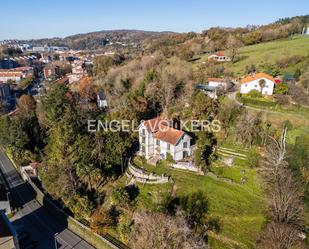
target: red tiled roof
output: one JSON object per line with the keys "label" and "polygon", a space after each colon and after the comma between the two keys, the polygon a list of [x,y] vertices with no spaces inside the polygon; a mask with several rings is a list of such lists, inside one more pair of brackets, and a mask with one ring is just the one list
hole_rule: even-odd
{"label": "red tiled roof", "polygon": [[0,70],[0,77],[20,77],[24,74],[21,72],[1,72]]}
{"label": "red tiled roof", "polygon": [[241,82],[242,84],[250,82],[258,79],[265,78],[272,81],[273,82],[275,82],[275,79],[271,76],[265,73],[260,73],[253,75],[249,75],[242,79]]}
{"label": "red tiled roof", "polygon": [[168,120],[165,118],[158,117],[148,120],[144,121],[144,124],[148,131],[151,132],[156,132],[159,128],[159,126],[163,124],[168,125]]}
{"label": "red tiled roof", "polygon": [[178,142],[185,133],[183,131],[163,125],[161,125],[159,130],[154,134],[154,137],[159,140],[161,140],[174,145]]}
{"label": "red tiled roof", "polygon": [[223,78],[208,78],[208,81],[219,82],[224,82],[227,81]]}
{"label": "red tiled roof", "polygon": [[222,52],[218,52],[216,53],[209,55],[211,56],[224,56],[226,55]]}

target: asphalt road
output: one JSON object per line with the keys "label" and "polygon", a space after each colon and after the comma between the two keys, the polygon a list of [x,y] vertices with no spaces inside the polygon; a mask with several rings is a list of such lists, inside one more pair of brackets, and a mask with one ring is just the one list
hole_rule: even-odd
{"label": "asphalt road", "polygon": [[[17,231],[27,231],[30,235],[29,242],[25,242],[25,244],[30,243],[33,241],[38,241],[39,243],[37,248],[48,249],[55,249],[56,247],[55,243],[57,240],[57,248],[68,249],[72,248],[77,249],[96,249],[90,245],[68,229],[51,215],[51,213],[43,206],[38,203],[35,199],[34,194],[28,184],[24,182],[19,174],[2,150],[0,148],[0,168],[11,190],[11,196],[12,204],[19,210],[11,220]],[[57,239],[55,240],[55,233]]]}

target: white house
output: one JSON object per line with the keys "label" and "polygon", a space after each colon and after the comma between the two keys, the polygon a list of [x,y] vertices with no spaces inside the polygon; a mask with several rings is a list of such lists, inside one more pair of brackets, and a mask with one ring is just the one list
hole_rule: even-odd
{"label": "white house", "polygon": [[219,88],[226,89],[228,84],[227,80],[223,78],[208,78],[208,85],[214,87]]}
{"label": "white house", "polygon": [[108,105],[107,101],[106,96],[103,90],[100,90],[97,95],[97,103],[99,108],[104,108],[108,107]]}
{"label": "white house", "polygon": [[[273,93],[275,83],[275,79],[271,76],[265,73],[259,73],[257,74],[249,75],[244,78],[241,80],[241,84],[240,93],[245,94],[249,93],[252,90],[256,90],[260,92],[264,95],[272,95]],[[262,88],[260,82],[262,81],[260,80],[264,80],[264,85]]]}
{"label": "white house", "polygon": [[140,154],[144,155],[146,159],[148,159],[156,155],[163,159],[167,157],[167,153],[170,153],[174,160],[178,161],[192,155],[191,142],[191,137],[183,131],[170,127],[169,121],[166,118],[157,117],[152,119],[142,122],[139,127],[139,136],[140,150]]}
{"label": "white house", "polygon": [[220,62],[230,61],[231,60],[230,57],[226,56],[224,53],[220,52],[219,53],[215,53],[208,56],[209,61],[210,60],[214,60]]}
{"label": "white house", "polygon": [[33,75],[33,68],[28,66],[24,66],[26,67],[21,67],[9,69],[0,69],[0,81],[2,81],[6,83],[8,80],[12,80],[16,82],[18,82],[22,79],[27,78],[31,78]]}

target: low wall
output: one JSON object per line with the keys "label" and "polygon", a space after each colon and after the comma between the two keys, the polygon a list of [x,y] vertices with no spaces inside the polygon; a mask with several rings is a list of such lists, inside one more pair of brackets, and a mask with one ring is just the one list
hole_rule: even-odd
{"label": "low wall", "polygon": [[198,168],[192,164],[191,163],[181,162],[177,162],[179,163],[175,163],[171,164],[171,167],[178,169],[189,170],[189,171],[198,172]]}
{"label": "low wall", "polygon": [[133,175],[136,180],[137,181],[142,183],[157,184],[161,184],[169,182],[169,177],[165,176],[161,176],[155,175],[151,173],[146,173],[141,169],[139,169],[135,167],[129,162],[128,165],[128,173],[129,175]]}

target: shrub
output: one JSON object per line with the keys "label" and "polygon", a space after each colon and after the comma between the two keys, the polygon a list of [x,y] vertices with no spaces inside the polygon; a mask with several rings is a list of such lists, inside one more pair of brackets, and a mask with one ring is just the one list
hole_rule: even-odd
{"label": "shrub", "polygon": [[281,105],[289,105],[290,103],[290,97],[286,95],[276,95],[275,97],[277,101],[278,104]]}
{"label": "shrub", "polygon": [[166,156],[166,161],[170,163],[174,163],[175,162],[171,154],[169,153],[167,153]]}
{"label": "shrub", "polygon": [[257,153],[255,149],[251,149],[251,151],[250,149],[247,156],[248,160],[248,166],[252,168],[258,167],[260,163],[261,159],[261,158],[260,154]]}
{"label": "shrub", "polygon": [[261,92],[260,92],[257,90],[251,90],[247,95],[248,97],[255,98],[261,98],[262,96]]}
{"label": "shrub", "polygon": [[288,91],[288,85],[286,83],[283,83],[276,85],[274,91],[275,94],[286,94]]}
{"label": "shrub", "polygon": [[118,205],[122,207],[128,206],[129,202],[130,202],[130,198],[129,194],[125,188],[120,187],[115,189],[112,192],[112,203],[116,205]]}
{"label": "shrub", "polygon": [[204,219],[209,207],[208,200],[208,199],[204,192],[200,191],[193,193],[184,197],[180,199],[180,204],[185,213],[186,216],[189,221],[192,222],[197,225],[201,225],[202,222],[203,224],[203,219]]}
{"label": "shrub", "polygon": [[119,234],[120,238],[122,242],[127,243],[129,242],[129,236],[131,232],[133,223],[133,221],[129,216],[125,214],[121,214],[119,220],[119,225],[117,226],[117,230]]}
{"label": "shrub", "polygon": [[303,56],[297,55],[293,55],[295,56],[286,57],[282,59],[276,61],[276,63],[280,68],[284,68],[288,67],[288,66],[293,64],[294,65],[300,63],[304,58]]}
{"label": "shrub", "polygon": [[268,107],[273,107],[277,105],[277,102],[275,101],[271,101],[264,99],[260,98],[260,99],[253,98],[249,98],[244,96],[241,96],[239,100],[244,104],[246,105],[250,105],[250,104],[252,105]]}
{"label": "shrub", "polygon": [[101,235],[104,235],[108,233],[112,227],[113,225],[113,220],[111,216],[108,211],[109,210],[105,210],[102,208],[97,208],[91,217],[91,221],[90,228],[97,233]]}

